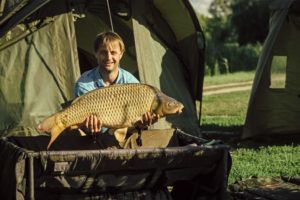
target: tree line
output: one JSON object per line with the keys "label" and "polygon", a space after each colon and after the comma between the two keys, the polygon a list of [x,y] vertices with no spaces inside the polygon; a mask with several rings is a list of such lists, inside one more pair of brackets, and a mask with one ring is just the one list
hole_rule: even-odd
{"label": "tree line", "polygon": [[269,15],[270,17],[269,6],[272,0],[213,0],[209,9],[210,16],[204,16],[198,13],[199,19],[205,34],[206,40],[206,75],[224,74],[239,71],[249,71],[255,69],[262,46],[263,43],[268,33]]}

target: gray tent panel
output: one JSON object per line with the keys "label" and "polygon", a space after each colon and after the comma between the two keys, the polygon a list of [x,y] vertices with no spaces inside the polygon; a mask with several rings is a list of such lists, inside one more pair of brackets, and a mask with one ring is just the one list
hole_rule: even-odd
{"label": "gray tent panel", "polygon": [[1,76],[0,77],[0,130],[4,135],[21,133],[25,130],[30,129],[28,133],[33,134],[37,134],[32,129],[40,120],[61,108],[61,104],[68,100],[73,98],[73,92],[68,88],[72,88],[79,75],[79,68],[77,54],[77,48],[75,36],[75,31],[71,14],[65,14],[54,18],[54,21],[46,25],[38,30],[1,50],[0,59]]}
{"label": "gray tent panel", "polygon": [[[271,5],[272,13],[270,21],[270,30],[265,42],[258,64],[248,108],[243,134],[243,138],[245,138],[260,134],[273,134],[300,133],[300,124],[298,123],[300,115],[299,97],[300,91],[300,83],[299,79],[300,73],[300,58],[299,54],[300,34],[300,30],[299,26],[300,22],[299,12],[294,12],[292,8],[296,6],[300,7],[299,1],[289,0],[291,1],[285,1],[284,5],[282,1],[276,1]],[[271,88],[271,83],[273,62],[278,56],[284,58],[285,58],[286,78],[284,88]]]}
{"label": "gray tent panel", "polygon": [[185,106],[184,111],[180,117],[170,117],[165,120],[161,120],[152,126],[155,128],[169,128],[174,125],[188,132],[196,135],[200,134],[199,126],[197,119],[195,104],[192,100],[191,93],[189,93],[187,82],[184,75],[187,71],[184,71],[183,63],[178,59],[173,51],[163,44],[159,37],[158,37],[150,31],[148,24],[144,17],[145,13],[149,12],[149,8],[146,4],[142,4],[141,1],[133,1],[133,26],[139,71],[139,76],[142,82],[155,86],[168,95],[182,102]]}

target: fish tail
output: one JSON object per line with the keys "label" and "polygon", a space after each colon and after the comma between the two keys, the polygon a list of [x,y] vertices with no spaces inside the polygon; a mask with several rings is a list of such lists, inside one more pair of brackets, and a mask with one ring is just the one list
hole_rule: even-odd
{"label": "fish tail", "polygon": [[56,115],[57,114],[53,115],[45,119],[40,123],[37,125],[36,129],[40,132],[48,132],[48,134],[51,130],[56,124]]}
{"label": "fish tail", "polygon": [[49,117],[44,120],[37,126],[37,130],[41,132],[45,132],[50,133],[51,137],[50,141],[47,147],[48,150],[51,145],[57,138],[65,128],[62,125],[57,119],[57,118],[59,115],[59,113],[57,113]]}
{"label": "fish tail", "polygon": [[65,129],[57,125],[55,125],[51,130],[51,138],[49,143],[47,147],[48,150],[52,144],[63,131]]}

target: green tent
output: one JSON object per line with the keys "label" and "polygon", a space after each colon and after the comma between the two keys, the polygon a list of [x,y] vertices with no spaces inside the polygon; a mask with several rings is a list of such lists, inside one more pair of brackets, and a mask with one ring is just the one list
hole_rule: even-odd
{"label": "green tent", "polygon": [[[270,6],[271,14],[269,26],[269,33],[265,41],[261,55],[258,62],[257,69],[250,98],[244,129],[242,136],[244,138],[252,137],[259,134],[277,134],[300,133],[300,81],[299,77],[300,73],[300,11],[300,0],[275,0]],[[275,74],[277,70],[284,71],[284,78]]]}
{"label": "green tent", "polygon": [[38,135],[34,128],[41,120],[60,109],[62,104],[74,98],[73,94],[74,84],[79,77],[81,73],[96,66],[92,45],[96,34],[105,30],[111,30],[110,15],[114,30],[124,38],[126,47],[126,53],[122,61],[121,66],[133,73],[141,82],[156,86],[168,95],[182,102],[186,108],[180,117],[172,117],[160,120],[152,128],[163,128],[178,127],[193,135],[200,135],[200,130],[194,101],[202,99],[202,90],[204,62],[204,39],[202,31],[194,11],[188,0],[110,0],[108,5],[106,0],[31,0],[2,0],[0,7],[0,128],[0,135],[4,136],[13,135]]}
{"label": "green tent", "polygon": [[[1,0],[0,11],[0,135],[11,137],[0,137],[0,199],[152,199],[156,200],[205,199],[226,199],[226,187],[231,163],[228,147],[193,136],[200,134],[195,102],[202,99],[202,89],[204,65],[204,37],[196,16],[188,0],[108,0],[109,8],[106,0]],[[150,129],[140,134],[134,133],[126,140],[127,149],[119,149],[115,139],[110,134],[100,134],[96,138],[79,136],[75,134],[67,134],[58,138],[50,151],[46,149],[49,136],[38,136],[34,128],[39,121],[60,109],[64,103],[73,98],[74,84],[82,72],[96,66],[92,48],[93,41],[97,33],[111,29],[111,20],[114,28],[125,40],[126,52],[122,60],[121,66],[133,73],[142,82],[156,86],[168,95],[184,103],[185,108],[183,113],[177,117],[162,119]],[[139,136],[142,144],[137,143]],[[175,126],[181,129],[170,129]]]}

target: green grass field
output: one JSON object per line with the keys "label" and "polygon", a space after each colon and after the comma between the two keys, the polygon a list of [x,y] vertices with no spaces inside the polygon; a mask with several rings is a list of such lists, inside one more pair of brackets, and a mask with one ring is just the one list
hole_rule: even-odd
{"label": "green grass field", "polygon": [[221,84],[225,84],[235,82],[248,81],[252,81],[254,77],[254,72],[252,71],[248,72],[241,72],[231,73],[223,75],[213,76],[205,76],[204,81],[204,86],[216,85]]}
{"label": "green grass field", "polygon": [[[231,153],[233,159],[233,163],[229,179],[229,183],[246,179],[252,176],[262,177],[263,176],[289,176],[300,177],[300,147],[299,143],[295,143],[276,145],[258,144],[254,147],[247,147],[239,144],[240,140],[234,144],[230,143],[233,147]],[[202,105],[201,128],[204,131],[226,131],[241,132],[244,122],[247,110],[248,102],[250,95],[250,90],[226,93],[204,96]],[[242,72],[226,75],[221,75],[213,77],[205,77],[204,83],[204,87],[214,85],[245,81],[251,81],[254,76],[254,72]]]}

